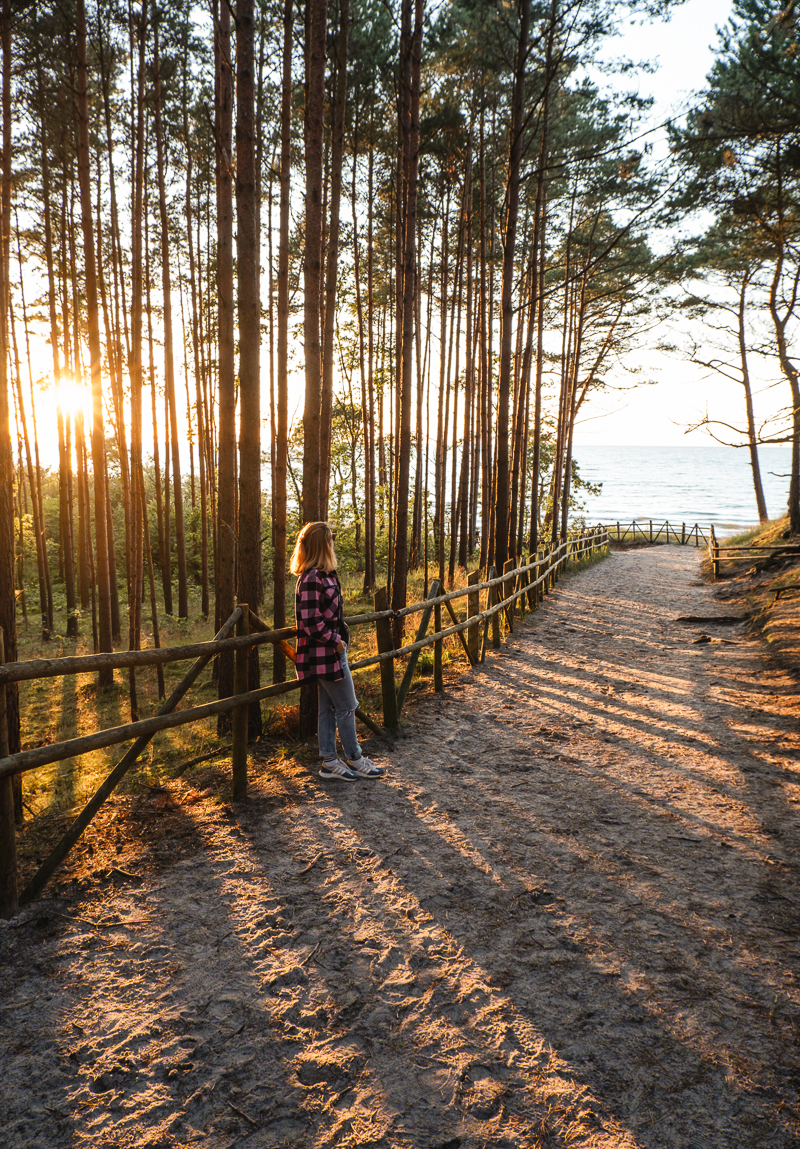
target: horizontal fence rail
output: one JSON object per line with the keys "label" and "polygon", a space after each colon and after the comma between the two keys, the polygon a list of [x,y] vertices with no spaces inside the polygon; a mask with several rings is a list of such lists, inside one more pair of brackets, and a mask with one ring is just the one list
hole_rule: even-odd
{"label": "horizontal fence rail", "polygon": [[699,546],[708,544],[712,527],[701,527],[697,522],[689,526],[684,522],[675,524],[665,521],[660,524],[651,519],[634,519],[629,522],[620,520],[612,523],[599,524],[600,528],[608,532],[609,537],[621,543],[642,541],[653,544],[660,542]]}
{"label": "horizontal fence rail", "polygon": [[740,545],[720,543],[712,526],[708,543],[708,555],[711,565],[712,577],[718,579],[720,572],[721,556],[726,556],[728,560],[755,559],[764,559],[785,557],[787,558],[800,556],[800,545],[791,543],[780,545],[754,544],[744,544]]}
{"label": "horizontal fence rail", "polygon": [[[209,661],[224,651],[235,653],[236,683],[246,685],[246,667],[250,648],[266,643],[281,647],[293,662],[296,654],[286,640],[298,633],[295,627],[272,629],[244,604],[240,603],[212,641],[167,648],[98,654],[4,664],[0,640],[0,823],[11,831],[0,836],[0,916],[12,916],[18,904],[11,781],[14,776],[99,749],[135,740],[19,896],[24,903],[39,893],[107,798],[139,757],[155,733],[228,712],[233,712],[232,770],[234,799],[246,794],[247,708],[252,704],[299,689],[303,684],[296,679],[248,692],[236,687],[235,695],[179,711],[175,709]],[[375,594],[375,611],[344,617],[349,627],[375,623],[378,654],[351,662],[351,670],[380,667],[383,708],[383,727],[359,709],[355,713],[375,734],[395,734],[420,651],[434,646],[434,688],[441,691],[443,640],[456,635],[470,667],[484,661],[491,626],[493,647],[500,646],[500,617],[504,615],[511,631],[517,614],[536,609],[570,563],[608,552],[609,531],[601,526],[567,538],[551,549],[543,547],[525,562],[510,559],[501,575],[492,568],[482,583],[476,570],[469,575],[467,588],[443,593],[438,578],[433,581],[428,599],[396,611],[388,609],[385,589]],[[154,717],[57,743],[9,754],[5,717],[6,684],[111,669],[164,664],[191,659],[196,660]],[[423,615],[414,641],[398,647],[392,645],[390,623],[419,614]],[[409,657],[399,688],[395,682],[394,660]],[[467,618],[458,619],[451,604],[467,597]],[[449,614],[452,625],[441,627],[441,607]],[[426,634],[433,615],[434,633]],[[481,593],[486,596],[483,610],[480,604]]]}
{"label": "horizontal fence rail", "polygon": [[0,666],[0,684],[85,673],[103,669],[118,669],[156,665],[188,660],[208,654],[211,658],[221,653],[268,643],[275,644],[297,633],[296,628],[287,628],[261,633],[239,636],[222,640],[191,644],[178,647],[151,648],[145,650],[127,651],[12,663]]}

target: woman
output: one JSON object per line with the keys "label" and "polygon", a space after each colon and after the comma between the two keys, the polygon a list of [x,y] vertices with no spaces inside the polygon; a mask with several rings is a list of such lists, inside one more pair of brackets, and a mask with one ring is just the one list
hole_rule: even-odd
{"label": "woman", "polygon": [[[348,631],[344,621],[341,589],[336,572],[337,562],[333,545],[333,537],[327,522],[306,523],[299,533],[290,564],[291,571],[299,576],[295,592],[297,636],[296,673],[301,681],[316,678],[318,685],[318,734],[320,754],[324,760],[318,776],[327,780],[355,781],[359,778],[378,778],[386,772],[363,755],[356,734],[354,713],[358,705],[347,660]],[[338,758],[336,747],[337,727],[345,756],[344,763]]]}

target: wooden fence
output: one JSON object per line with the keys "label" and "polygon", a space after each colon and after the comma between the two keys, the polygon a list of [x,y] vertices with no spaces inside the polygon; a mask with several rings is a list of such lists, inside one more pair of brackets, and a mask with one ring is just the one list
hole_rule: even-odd
{"label": "wooden fence", "polygon": [[[247,710],[250,704],[299,689],[301,682],[293,680],[248,692],[247,671],[249,649],[264,644],[280,645],[292,660],[295,653],[286,640],[297,633],[296,628],[272,629],[244,604],[239,604],[211,642],[175,647],[5,663],[0,629],[0,916],[9,917],[40,892],[101,807],[157,732],[232,711],[232,787],[234,800],[245,797],[247,789]],[[535,609],[569,566],[606,551],[610,537],[603,527],[573,535],[554,549],[543,548],[523,563],[509,559],[500,575],[493,567],[482,583],[476,570],[469,575],[467,588],[445,593],[435,579],[427,599],[396,612],[389,609],[385,588],[376,592],[373,612],[345,617],[349,627],[375,623],[378,654],[351,662],[352,671],[378,665],[380,670],[383,719],[382,727],[359,708],[355,715],[376,734],[395,734],[421,650],[434,646],[434,689],[443,689],[443,643],[446,638],[457,635],[462,653],[471,667],[483,662],[489,640],[494,648],[501,644],[500,616],[512,631],[516,619]],[[95,671],[171,663],[191,658],[195,661],[154,717],[61,742],[9,754],[5,707],[7,684]],[[130,740],[135,740],[18,896],[12,780],[15,775]],[[179,711],[175,709],[211,659],[226,650],[235,652],[234,696]],[[392,620],[421,615],[413,642],[394,649],[391,634]],[[466,618],[458,619],[452,603],[467,598]],[[396,684],[395,660],[408,658],[400,683]],[[442,628],[442,607],[452,623]],[[428,634],[432,614],[435,630]]]}
{"label": "wooden fence", "polygon": [[608,532],[609,538],[621,543],[635,543],[642,542],[652,544],[662,541],[666,543],[674,542],[679,545],[692,545],[697,547],[708,544],[712,528],[703,528],[697,523],[687,527],[687,523],[681,522],[679,531],[677,525],[668,521],[658,524],[651,520],[637,519],[629,523],[618,521],[614,523],[602,524],[597,528]]}
{"label": "wooden fence", "polygon": [[790,543],[781,545],[753,544],[740,545],[721,543],[716,537],[714,528],[712,525],[708,542],[708,556],[711,564],[712,578],[717,579],[720,574],[721,556],[725,556],[730,561],[737,561],[753,559],[784,558],[790,558],[800,556],[800,545]]}

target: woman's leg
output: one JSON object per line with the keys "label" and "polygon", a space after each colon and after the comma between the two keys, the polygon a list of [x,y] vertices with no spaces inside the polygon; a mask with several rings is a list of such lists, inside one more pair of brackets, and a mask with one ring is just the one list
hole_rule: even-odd
{"label": "woman's leg", "polygon": [[329,695],[324,688],[324,680],[318,679],[318,739],[320,756],[327,762],[337,758],[336,743],[336,721],[333,704]]}
{"label": "woman's leg", "polygon": [[[344,664],[344,678],[338,682],[319,678],[320,702],[320,732],[323,712],[322,697],[324,692],[338,731],[346,757],[351,760],[358,760],[363,755],[356,735],[355,712],[358,704],[350,671],[345,659]],[[320,748],[322,753],[322,744],[320,740]]]}

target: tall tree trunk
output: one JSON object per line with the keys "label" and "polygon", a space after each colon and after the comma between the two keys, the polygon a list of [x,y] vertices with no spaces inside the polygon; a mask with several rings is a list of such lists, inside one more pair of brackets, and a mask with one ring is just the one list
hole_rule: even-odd
{"label": "tall tree trunk", "polygon": [[479,149],[480,181],[479,258],[480,262],[479,281],[480,300],[479,305],[480,387],[479,409],[481,422],[480,439],[482,483],[481,492],[480,567],[487,572],[490,539],[492,452],[491,448],[492,416],[490,397],[491,384],[488,339],[488,327],[490,320],[490,309],[487,298],[487,248],[486,241],[487,219],[486,156],[485,141],[485,109],[481,108]]}
{"label": "tall tree trunk", "polygon": [[[323,224],[323,175],[324,97],[327,23],[327,0],[309,0],[306,10],[305,66],[306,72],[305,99],[305,141],[306,163],[304,280],[304,333],[305,389],[303,420],[302,518],[306,522],[319,520],[322,511],[321,496],[320,416],[321,412],[322,364],[320,325],[320,299],[322,284]],[[317,708],[317,691],[314,683],[301,686],[299,705],[300,734],[309,735],[316,726]]]}
{"label": "tall tree trunk", "polygon": [[[220,627],[234,609],[236,578],[236,515],[235,411],[236,407],[234,346],[232,145],[233,101],[230,24],[230,11],[227,0],[223,0],[216,13],[216,159],[217,253],[216,268],[218,351],[218,443],[217,548],[215,559],[216,599],[216,627]],[[218,696],[223,699],[233,693],[234,664],[233,653],[219,656]],[[221,734],[230,728],[229,716],[219,716],[218,729]]]}
{"label": "tall tree trunk", "polygon": [[585,267],[580,287],[580,296],[577,306],[575,344],[572,359],[572,367],[566,404],[566,413],[567,419],[564,436],[562,479],[560,540],[565,542],[568,532],[568,520],[571,474],[572,446],[577,409],[576,400],[586,318],[586,276],[587,272]]}
{"label": "tall tree trunk", "polygon": [[495,545],[494,564],[499,569],[508,558],[509,518],[509,414],[512,338],[514,316],[513,289],[520,187],[520,172],[523,143],[523,119],[525,96],[525,75],[528,53],[528,37],[530,17],[530,0],[519,0],[519,25],[509,135],[509,155],[506,200],[505,230],[503,240],[503,266],[501,296],[501,324],[498,387],[497,447],[495,493]]}
{"label": "tall tree trunk", "polygon": [[327,518],[330,474],[331,428],[333,385],[334,340],[339,255],[340,212],[347,90],[347,60],[349,25],[349,0],[339,0],[339,27],[335,42],[336,67],[332,116],[330,215],[327,250],[320,424],[320,501],[321,515]]}
{"label": "tall tree trunk", "polygon": [[74,563],[74,546],[71,493],[71,465],[68,448],[64,416],[59,408],[57,412],[57,427],[59,450],[59,526],[64,569],[65,595],[67,612],[66,625],[66,634],[68,638],[76,638],[79,632],[77,610]]}
{"label": "tall tree trunk", "polygon": [[[77,0],[76,18],[78,73],[77,108],[78,120],[78,162],[84,253],[86,311],[91,372],[93,413],[91,443],[95,479],[94,488],[96,573],[98,594],[98,636],[100,651],[112,651],[112,631],[106,513],[105,460],[105,440],[97,288],[90,177],[88,85],[85,0]],[[111,670],[100,670],[98,680],[101,686],[109,686],[114,677]]]}
{"label": "tall tree trunk", "polygon": [[[145,201],[144,222],[145,270],[144,274],[145,286],[145,302],[147,317],[148,353],[148,374],[151,393],[151,413],[153,437],[153,467],[160,569],[165,612],[170,616],[173,612],[170,542],[168,524],[164,524],[168,517],[165,513],[158,438],[157,391],[155,370],[154,339],[151,297],[151,274],[147,201]],[[168,432],[165,436],[168,444],[169,437]]]}
{"label": "tall tree trunk", "polygon": [[[286,626],[287,491],[288,407],[289,257],[289,242],[291,178],[292,46],[293,0],[284,0],[281,114],[280,197],[278,271],[277,394],[275,464],[273,486],[274,549],[273,554],[273,622],[277,629]],[[275,645],[273,656],[273,681],[277,683],[286,680],[286,658],[282,649]]]}
{"label": "tall tree trunk", "polygon": [[545,282],[547,210],[545,175],[548,148],[549,114],[549,85],[545,97],[539,165],[537,176],[536,217],[538,229],[536,233],[537,280],[536,301],[536,361],[534,391],[534,419],[529,546],[531,552],[535,552],[539,546],[540,484],[542,427],[542,391],[544,360],[543,344],[545,308]]}
{"label": "tall tree trunk", "polygon": [[320,456],[322,367],[320,339],[320,297],[322,278],[322,228],[324,101],[326,46],[327,0],[309,0],[307,11],[305,132],[306,168],[304,289],[304,325],[305,393],[303,420],[303,495],[302,515],[305,522],[318,520],[322,512],[321,491],[321,470],[328,462]]}
{"label": "tall tree trunk", "polygon": [[[511,489],[508,552],[518,558],[521,552],[518,545],[519,524],[524,517],[524,489],[527,449],[527,429],[529,410],[530,355],[532,351],[533,313],[532,289],[531,284],[535,282],[535,261],[532,253],[524,277],[523,289],[520,293],[524,301],[518,309],[517,340],[515,376],[515,393],[512,428]],[[528,241],[522,245],[528,248]]]}
{"label": "tall tree trunk", "polygon": [[447,428],[445,414],[445,406],[447,387],[446,359],[449,274],[449,236],[450,190],[448,186],[446,199],[442,211],[442,249],[440,275],[440,339],[437,431],[435,453],[435,489],[434,528],[439,580],[443,585],[445,565],[444,522],[446,443]]}
{"label": "tall tree trunk", "polygon": [[748,361],[745,319],[746,313],[746,294],[750,278],[749,271],[743,275],[740,288],[737,321],[742,382],[745,393],[746,415],[748,435],[748,447],[758,514],[760,523],[768,522],[768,517],[760,470],[751,384]]}
{"label": "tall tree trunk", "polygon": [[[124,476],[127,461],[125,455],[126,442],[123,403],[118,400],[118,390],[121,391],[121,382],[118,389],[116,379],[117,369],[113,343],[110,334],[110,317],[103,268],[102,222],[101,205],[101,172],[98,154],[97,203],[97,276],[106,334],[107,357],[109,365],[114,419],[121,473]],[[109,580],[113,643],[118,644],[121,640],[120,614],[114,529],[109,476],[107,467],[105,473],[108,548],[109,554]],[[128,490],[125,476],[123,480],[123,495],[126,535],[125,553],[127,556],[128,520]]]}
{"label": "tall tree trunk", "polygon": [[456,261],[456,277],[451,316],[450,333],[450,346],[448,352],[448,385],[452,380],[453,421],[452,426],[450,472],[450,540],[448,570],[448,581],[451,589],[454,583],[457,547],[458,497],[457,475],[458,451],[458,386],[460,375],[461,330],[463,307],[464,277],[464,247],[466,235],[465,221],[466,207],[466,181],[463,182]]}
{"label": "tall tree trunk", "polygon": [[573,218],[571,213],[569,221],[564,274],[564,296],[562,326],[561,372],[556,440],[551,483],[551,496],[548,510],[551,546],[555,546],[559,536],[560,506],[566,433],[568,422],[568,397],[572,374],[573,340],[576,305],[575,300],[576,287],[575,280],[576,273],[572,264],[570,240]]}
{"label": "tall tree trunk", "polygon": [[165,170],[161,100],[161,75],[158,24],[157,18],[153,23],[154,39],[153,70],[154,74],[154,114],[161,235],[164,354],[164,383],[169,404],[172,448],[172,466],[174,490],[174,508],[178,581],[178,617],[188,618],[188,588],[183,498],[174,367],[171,284],[173,272],[170,263],[169,227],[166,203]]}
{"label": "tall tree trunk", "polygon": [[182,95],[184,135],[186,147],[186,163],[185,206],[190,278],[191,304],[191,332],[195,377],[201,511],[200,519],[201,547],[201,612],[207,618],[210,609],[207,487],[207,446],[206,423],[203,396],[204,366],[202,362],[200,338],[193,222],[192,186],[193,182],[193,155],[188,116],[188,46],[184,48]]}
{"label": "tall tree trunk", "polygon": [[769,301],[769,308],[775,332],[779,362],[783,373],[789,384],[792,400],[791,460],[788,506],[791,536],[800,534],[800,376],[790,354],[786,331],[788,315],[780,315],[780,289],[784,260],[783,246],[781,242],[770,288]]}
{"label": "tall tree trunk", "polygon": [[[10,293],[9,278],[12,172],[11,48],[12,42],[12,15],[11,0],[3,0],[0,22],[0,44],[2,48],[2,186],[0,190],[0,627],[3,636],[5,661],[17,661],[17,642],[15,584],[14,489],[15,472],[11,431],[11,393],[8,374],[9,349],[7,319]],[[9,752],[14,753],[20,750],[19,704],[17,684],[6,686],[6,697]],[[21,781],[18,775],[12,782],[14,817],[18,822],[22,820],[22,792]],[[4,808],[4,829],[8,828],[8,810]],[[2,880],[7,891],[9,875],[4,874]],[[4,783],[4,803],[8,798],[7,783]]]}
{"label": "tall tree trunk", "polygon": [[45,565],[47,561],[45,540],[37,494],[37,480],[30,443],[21,380],[21,370],[16,336],[13,307],[9,296],[9,317],[16,372],[16,388],[19,425],[23,437],[31,500],[37,567],[41,623],[41,637],[43,641],[49,641],[51,634],[49,619]]}
{"label": "tall tree trunk", "polygon": [[[75,420],[75,440],[78,495],[78,562],[79,588],[81,608],[85,613],[90,609],[89,560],[90,547],[89,543],[90,517],[85,442],[85,427],[82,413],[78,413]],[[96,647],[96,634],[94,643]]]}
{"label": "tall tree trunk", "polygon": [[[236,134],[237,153],[236,176],[239,363],[240,427],[239,435],[238,598],[258,612],[261,599],[261,499],[260,476],[261,457],[260,368],[260,241],[258,225],[255,102],[254,0],[241,0],[237,6],[236,65],[237,105]],[[258,647],[252,647],[249,661],[249,681],[251,690],[257,688],[259,681]],[[260,734],[260,709],[256,703],[250,710],[250,733]]]}
{"label": "tall tree trunk", "polygon": [[[402,98],[403,120],[400,133],[403,144],[403,188],[402,217],[398,211],[398,222],[402,219],[403,229],[402,302],[402,331],[401,354],[398,373],[399,409],[398,443],[394,543],[392,570],[392,608],[398,610],[406,605],[408,564],[408,524],[414,346],[414,320],[417,285],[416,250],[420,88],[424,0],[403,0],[402,12],[400,85]],[[402,620],[394,623],[394,637],[399,646],[402,636]]]}
{"label": "tall tree trunk", "polygon": [[[374,255],[373,251],[374,219],[373,191],[374,185],[374,158],[375,146],[374,133],[370,132],[370,139],[368,165],[367,246],[367,377],[368,381],[369,427],[368,444],[365,440],[366,465],[365,470],[365,482],[369,489],[370,523],[369,530],[370,540],[369,551],[365,553],[364,587],[367,591],[376,585],[376,548],[375,544],[376,524],[375,505],[376,495],[375,472],[375,405],[374,352]],[[371,126],[375,125],[371,117]]]}
{"label": "tall tree trunk", "polygon": [[[72,520],[69,493],[71,483],[71,467],[66,451],[63,415],[59,406],[57,412],[59,451],[59,518],[61,547],[64,569],[65,594],[67,611],[66,634],[68,638],[78,637],[78,622],[76,604]],[[60,391],[61,379],[61,363],[59,351],[59,331],[57,313],[57,300],[53,254],[54,248],[50,194],[50,169],[44,115],[40,129],[41,147],[40,151],[41,161],[44,210],[45,249],[48,283],[48,308],[54,381],[57,395]],[[39,62],[39,85],[43,87],[41,67]]]}
{"label": "tall tree trunk", "polygon": [[[138,52],[135,95],[132,108],[132,151],[133,187],[132,191],[131,330],[130,389],[131,399],[130,437],[131,453],[131,517],[128,590],[129,630],[129,649],[136,650],[140,645],[143,580],[143,532],[141,492],[143,467],[142,452],[142,407],[143,247],[142,223],[144,211],[145,184],[145,134],[144,111],[145,83],[145,59],[148,15],[146,2],[143,0],[136,36]],[[128,669],[131,720],[136,721],[139,715],[135,667]]]}
{"label": "tall tree trunk", "polygon": [[[466,344],[463,430],[458,499],[459,535],[459,545],[458,560],[461,567],[466,570],[468,559],[469,514],[468,497],[472,453],[471,446],[472,426],[471,422],[473,395],[473,337],[472,294],[473,290],[472,231],[472,124],[470,124],[465,171],[465,217],[464,221],[466,256]],[[455,546],[455,530],[452,540]]]}

